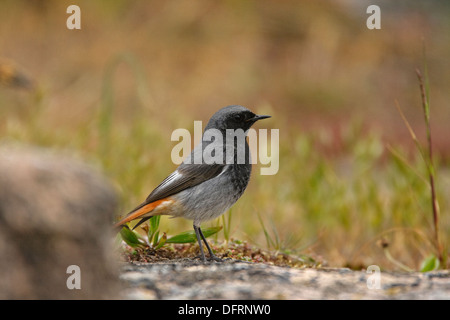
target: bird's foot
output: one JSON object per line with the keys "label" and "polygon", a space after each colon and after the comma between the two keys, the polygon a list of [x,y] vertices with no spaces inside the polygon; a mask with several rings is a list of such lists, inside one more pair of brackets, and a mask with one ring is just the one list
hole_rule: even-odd
{"label": "bird's foot", "polygon": [[212,262],[224,262],[232,259],[230,258],[223,258],[225,259],[220,258],[213,254],[211,255],[207,258],[205,257],[200,254],[193,258],[196,259],[202,260],[203,263]]}
{"label": "bird's foot", "polygon": [[209,261],[223,262],[229,259],[224,259],[220,258],[213,254],[211,256],[210,254]]}

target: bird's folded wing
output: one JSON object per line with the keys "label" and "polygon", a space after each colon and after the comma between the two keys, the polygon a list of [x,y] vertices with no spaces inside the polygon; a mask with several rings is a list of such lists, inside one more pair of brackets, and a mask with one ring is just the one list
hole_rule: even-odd
{"label": "bird's folded wing", "polygon": [[[225,164],[188,164],[182,163],[176,170],[160,183],[161,184],[152,191],[145,201],[128,213],[125,217],[128,217],[133,214],[138,210],[152,203],[169,197],[181,191],[197,185],[215,177],[222,173],[225,168]],[[121,222],[125,220],[124,218]]]}
{"label": "bird's folded wing", "polygon": [[213,178],[221,174],[225,167],[225,164],[185,164],[183,163],[157,187],[152,192],[147,198],[145,202],[150,203],[173,195],[181,191],[197,185],[203,182]]}

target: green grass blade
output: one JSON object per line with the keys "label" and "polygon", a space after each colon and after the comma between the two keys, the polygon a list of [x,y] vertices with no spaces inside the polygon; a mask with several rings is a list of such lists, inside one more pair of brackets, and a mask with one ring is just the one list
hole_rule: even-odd
{"label": "green grass blade", "polygon": [[154,216],[149,219],[149,223],[148,238],[149,243],[151,243],[154,241],[158,242],[157,241],[159,232],[160,216]]}
{"label": "green grass blade", "polygon": [[154,216],[150,218],[149,221],[150,230],[154,233],[158,230],[160,222],[160,220],[161,216]]}
{"label": "green grass blade", "polygon": [[[166,243],[193,243],[197,241],[195,231],[192,230],[190,231],[183,232],[168,239],[167,239]],[[214,227],[202,229],[203,235],[207,238],[215,234],[221,230],[223,226],[218,226],[220,227]]]}
{"label": "green grass blade", "polygon": [[159,231],[157,231],[154,233],[152,245],[155,247],[156,246],[157,246],[159,238]]}

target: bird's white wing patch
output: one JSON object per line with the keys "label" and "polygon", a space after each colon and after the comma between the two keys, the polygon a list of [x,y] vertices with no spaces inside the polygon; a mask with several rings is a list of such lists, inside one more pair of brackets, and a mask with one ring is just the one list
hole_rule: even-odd
{"label": "bird's white wing patch", "polygon": [[177,183],[175,182],[183,177],[183,174],[176,170],[166,178],[158,187],[159,188],[163,188],[173,183]]}

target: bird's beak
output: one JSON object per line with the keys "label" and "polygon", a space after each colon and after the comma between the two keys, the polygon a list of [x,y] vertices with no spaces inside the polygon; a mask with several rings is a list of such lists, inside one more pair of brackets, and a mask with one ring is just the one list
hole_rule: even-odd
{"label": "bird's beak", "polygon": [[250,122],[256,122],[256,121],[268,118],[271,118],[271,116],[267,115],[255,115],[254,117],[247,120],[248,122],[252,121]]}

